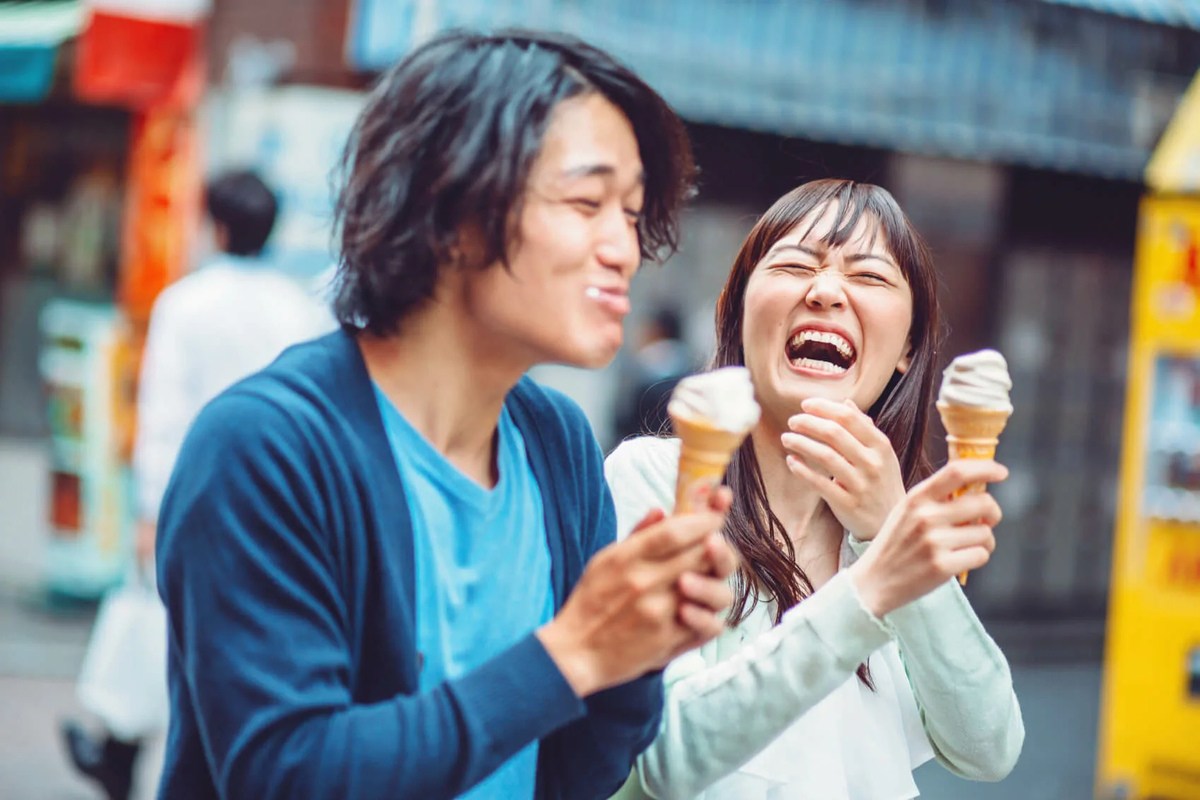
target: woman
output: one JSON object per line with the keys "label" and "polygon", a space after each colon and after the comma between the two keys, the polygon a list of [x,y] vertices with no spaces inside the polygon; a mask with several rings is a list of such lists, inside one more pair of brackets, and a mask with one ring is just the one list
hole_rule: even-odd
{"label": "woman", "polygon": [[[655,797],[754,800],[896,800],[918,795],[911,770],[933,757],[966,779],[999,780],[1012,770],[1024,739],[1023,725],[1006,660],[979,622],[951,575],[986,563],[1000,511],[989,494],[950,499],[955,490],[975,480],[1002,481],[1007,473],[993,462],[951,464],[922,482],[930,471],[923,446],[934,391],[940,329],[937,283],[928,249],[890,195],[880,187],[827,179],[805,184],[777,201],[750,233],[735,262],[717,309],[717,366],[744,364],[750,370],[763,418],[735,456],[726,479],[735,496],[725,533],[742,557],[727,633],[668,667],[666,708],[660,735],[639,760],[627,792]],[[645,436],[622,444],[605,463],[623,534],[651,508],[672,506],[679,441]]]}

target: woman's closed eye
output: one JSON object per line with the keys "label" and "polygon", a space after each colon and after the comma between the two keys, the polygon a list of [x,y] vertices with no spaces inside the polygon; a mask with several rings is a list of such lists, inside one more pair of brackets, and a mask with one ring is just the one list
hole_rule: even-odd
{"label": "woman's closed eye", "polygon": [[815,274],[818,270],[817,266],[791,262],[771,264],[772,269],[791,272],[808,275]]}
{"label": "woman's closed eye", "polygon": [[868,282],[891,285],[891,281],[886,277],[880,274],[868,271],[859,271],[852,274],[852,277],[862,279]]}

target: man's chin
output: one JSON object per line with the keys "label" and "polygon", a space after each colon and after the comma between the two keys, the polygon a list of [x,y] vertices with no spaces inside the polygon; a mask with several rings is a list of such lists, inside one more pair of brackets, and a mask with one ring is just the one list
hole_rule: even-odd
{"label": "man's chin", "polygon": [[603,369],[613,362],[620,348],[620,340],[615,343],[599,343],[591,346],[571,348],[570,352],[562,352],[555,362],[573,367],[592,370]]}

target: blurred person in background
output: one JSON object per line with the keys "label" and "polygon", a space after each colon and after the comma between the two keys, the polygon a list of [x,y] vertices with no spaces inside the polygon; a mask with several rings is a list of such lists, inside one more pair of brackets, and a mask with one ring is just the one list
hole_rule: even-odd
{"label": "blurred person in background", "polygon": [[398,800],[608,798],[660,727],[662,665],[718,633],[736,557],[719,535],[729,494],[714,492],[710,511],[669,520],[650,512],[630,540],[615,545],[615,517],[596,440],[579,407],[523,376],[533,365],[551,362],[596,369],[610,362],[621,345],[630,282],[642,259],[675,248],[678,213],[692,182],[690,147],[681,121],[654,91],[611,57],[573,38],[533,33],[449,33],[428,40],[382,76],[355,124],[344,158],[345,183],[339,199],[340,261],[335,307],[342,330],[297,348],[206,406],[185,441],[159,516],[158,575],[169,618],[171,718],[161,798]]}
{"label": "blurred person in background", "polygon": [[[269,187],[253,172],[239,171],[219,175],[207,185],[205,195],[206,218],[202,227],[203,255],[196,270],[166,288],[156,300],[150,320],[139,379],[138,424],[133,461],[139,518],[135,557],[140,567],[152,564],[156,524],[167,483],[189,427],[206,404],[231,385],[268,365],[287,347],[328,332],[335,326],[331,315],[300,282],[277,270],[262,253],[277,219],[277,199]],[[130,794],[136,760],[143,742],[121,740],[108,733],[97,740],[75,722],[63,726],[69,753],[76,768],[99,783],[113,800],[121,800]]]}
{"label": "blurred person in background", "polygon": [[[1008,472],[994,461],[955,461],[933,474],[923,447],[933,398],[941,334],[936,275],[929,250],[890,194],[877,186],[830,180],[807,183],[780,199],[757,223],[740,250],[718,304],[716,367],[746,365],[764,415],[734,459],[725,478],[735,497],[724,533],[742,557],[727,631],[711,643],[674,661],[666,671],[667,697],[663,726],[622,796],[716,800],[896,800],[918,796],[911,771],[933,757],[962,778],[997,781],[1010,773],[1022,749],[1024,728],[1007,661],[980,623],[953,576],[987,563],[1001,511],[989,493],[950,498],[969,483],[1003,481]],[[680,447],[676,439],[644,437],[621,444],[605,463],[623,536],[649,509],[672,507]]]}
{"label": "blurred person in background", "polygon": [[666,406],[674,386],[694,368],[688,345],[683,341],[682,325],[679,315],[674,309],[664,307],[657,310],[641,329],[638,344],[625,363],[621,383],[623,388],[616,423],[618,441],[641,434],[658,434],[668,429],[669,423]]}

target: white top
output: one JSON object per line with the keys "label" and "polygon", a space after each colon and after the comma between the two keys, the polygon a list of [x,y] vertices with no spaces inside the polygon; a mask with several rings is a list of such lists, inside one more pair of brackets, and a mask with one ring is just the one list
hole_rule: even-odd
{"label": "white top", "polygon": [[[1024,741],[1024,727],[1006,659],[981,625],[955,580],[879,621],[865,609],[844,570],[773,625],[775,607],[761,602],[742,624],[669,664],[665,674],[666,702],[662,726],[655,742],[637,759],[636,776],[617,797],[694,798],[721,800],[902,800],[918,796],[911,770],[935,756],[954,773],[969,779],[998,781],[1013,769]],[[679,441],[644,437],[625,442],[611,454],[604,465],[617,510],[619,536],[625,536],[652,508],[673,509]],[[842,552],[842,570],[870,545],[848,537]],[[876,691],[863,687],[854,672],[867,658]]]}
{"label": "white top", "polygon": [[139,512],[145,520],[155,520],[174,464],[188,428],[203,406],[235,382],[269,365],[285,348],[335,329],[333,316],[303,284],[253,259],[224,256],[165,288],[154,303],[144,350],[139,382],[137,432],[133,461]]}

